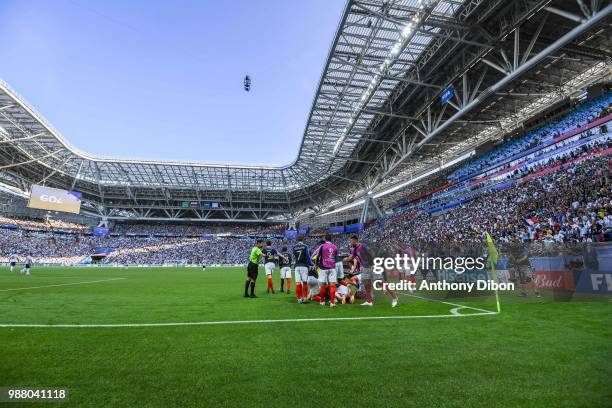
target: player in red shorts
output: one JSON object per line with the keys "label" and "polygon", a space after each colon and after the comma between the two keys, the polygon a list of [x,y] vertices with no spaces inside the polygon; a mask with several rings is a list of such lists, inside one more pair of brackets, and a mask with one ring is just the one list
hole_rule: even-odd
{"label": "player in red shorts", "polygon": [[[373,299],[372,295],[373,285],[373,281],[375,277],[370,265],[373,259],[372,252],[365,244],[360,243],[357,236],[353,235],[351,238],[351,249],[349,257],[349,261],[353,264],[351,271],[352,274],[356,274],[359,271],[365,288],[366,298],[362,306],[373,306]],[[398,298],[395,292],[388,289],[386,275],[383,271],[381,278],[385,289],[385,293],[389,294],[392,300],[392,307],[396,307],[398,303]]]}
{"label": "player in red shorts", "polygon": [[325,241],[319,248],[317,252],[317,260],[316,264],[320,266],[318,279],[320,284],[319,301],[321,305],[325,305],[326,295],[329,294],[330,303],[330,307],[336,307],[336,290],[337,278],[336,261],[338,253],[338,248],[331,240],[331,235],[327,234],[325,237]]}

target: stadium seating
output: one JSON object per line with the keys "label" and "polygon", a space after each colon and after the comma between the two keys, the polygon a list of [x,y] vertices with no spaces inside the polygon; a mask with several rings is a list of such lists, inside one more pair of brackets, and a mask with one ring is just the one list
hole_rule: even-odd
{"label": "stadium seating", "polygon": [[483,155],[476,158],[450,175],[448,179],[461,181],[465,178],[473,177],[475,172],[477,172],[488,166],[491,166],[504,161],[514,155],[547,142],[559,136],[584,126],[598,118],[600,114],[606,110],[612,102],[612,91],[601,96],[578,106],[577,108],[564,118],[551,122],[535,130],[528,132],[520,138],[512,140],[500,146],[495,148]]}

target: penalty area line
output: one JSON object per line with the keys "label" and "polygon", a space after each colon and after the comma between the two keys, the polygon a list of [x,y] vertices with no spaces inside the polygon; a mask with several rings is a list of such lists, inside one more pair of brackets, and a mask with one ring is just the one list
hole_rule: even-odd
{"label": "penalty area line", "polygon": [[488,311],[484,313],[460,314],[434,315],[383,316],[342,317],[289,319],[253,320],[208,321],[200,322],[179,322],[157,323],[129,323],[107,324],[0,324],[0,328],[131,328],[154,327],[197,326],[220,325],[251,324],[280,323],[319,322],[326,321],[347,321],[370,320],[388,320],[411,319],[450,318],[492,315],[497,313]]}
{"label": "penalty area line", "polygon": [[0,292],[16,291],[21,290],[37,289],[44,288],[55,287],[68,286],[88,284],[107,282],[128,279],[124,277],[120,277],[118,278],[112,278],[100,280],[88,281],[78,282],[59,284],[36,286],[17,288],[4,289],[0,289]]}

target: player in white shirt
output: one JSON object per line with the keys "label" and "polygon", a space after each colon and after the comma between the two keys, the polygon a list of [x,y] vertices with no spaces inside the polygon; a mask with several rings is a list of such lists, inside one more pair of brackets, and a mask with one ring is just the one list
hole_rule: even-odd
{"label": "player in white shirt", "polygon": [[336,296],[337,300],[341,302],[341,304],[346,304],[347,299],[352,298],[350,299],[354,299],[351,295],[351,289],[343,280],[338,286],[336,292]]}
{"label": "player in white shirt", "polygon": [[14,268],[18,262],[18,258],[14,253],[10,258],[10,272],[13,272]]}
{"label": "player in white shirt", "polygon": [[309,269],[309,273],[307,281],[308,291],[306,299],[309,300],[313,300],[314,296],[319,293],[320,287],[318,278],[318,274],[314,266]]}
{"label": "player in white shirt", "polygon": [[25,275],[30,275],[30,269],[33,262],[33,259],[31,255],[28,255],[26,258],[25,262],[25,266],[24,269],[20,272],[27,274]]}

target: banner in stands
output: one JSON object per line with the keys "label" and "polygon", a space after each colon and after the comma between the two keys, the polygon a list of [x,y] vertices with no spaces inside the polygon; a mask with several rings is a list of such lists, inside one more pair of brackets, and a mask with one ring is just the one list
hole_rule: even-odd
{"label": "banner in stands", "polygon": [[345,230],[344,226],[336,226],[332,227],[329,227],[328,232],[332,234],[341,234],[345,232]]}
{"label": "banner in stands", "polygon": [[111,254],[114,250],[113,248],[95,248],[94,253],[90,256],[95,257],[105,257]]}
{"label": "banner in stands", "polygon": [[94,227],[93,230],[93,235],[96,237],[104,237],[108,236],[109,230],[108,228],[100,227]]}
{"label": "banner in stands", "polygon": [[291,239],[293,240],[297,238],[298,232],[297,230],[286,230],[285,233],[285,238],[287,239]]}
{"label": "banner in stands", "polygon": [[364,224],[362,223],[355,223],[357,224],[352,224],[346,225],[345,230],[346,233],[356,233],[362,231],[364,228]]}
{"label": "banner in stands", "polygon": [[303,235],[304,235],[308,234],[309,230],[309,227],[300,227],[298,230],[298,234]]}
{"label": "banner in stands", "polygon": [[32,188],[28,204],[28,207],[33,208],[72,213],[78,214],[80,212],[81,200],[81,193],[74,192],[37,185],[32,185]]}

